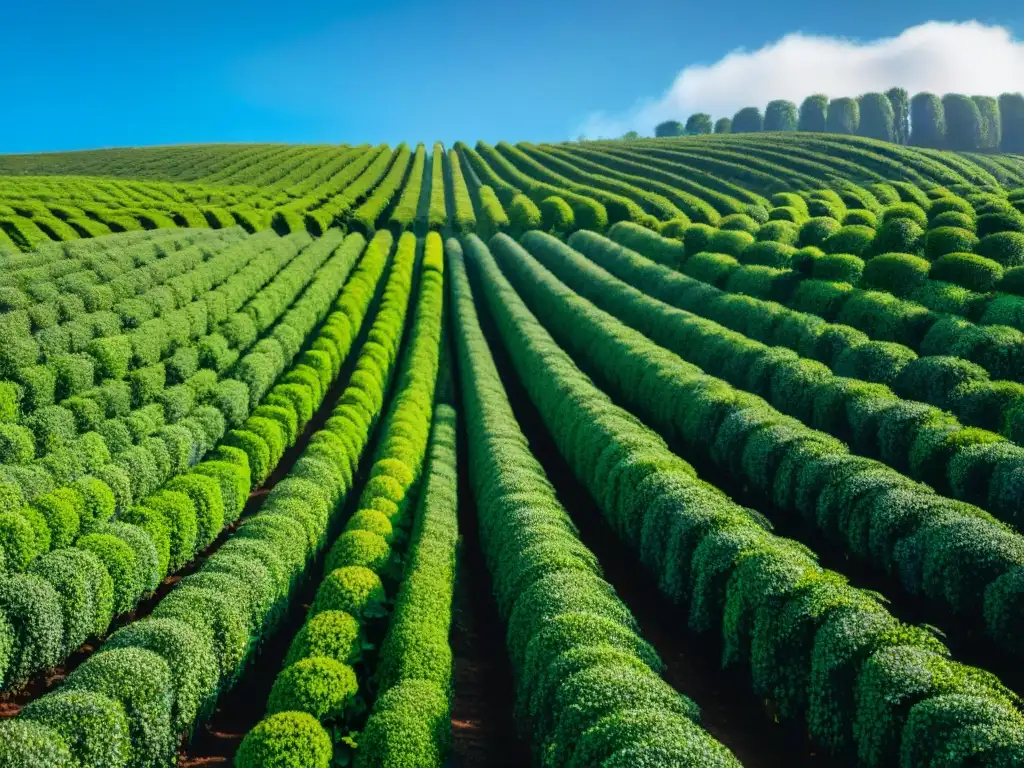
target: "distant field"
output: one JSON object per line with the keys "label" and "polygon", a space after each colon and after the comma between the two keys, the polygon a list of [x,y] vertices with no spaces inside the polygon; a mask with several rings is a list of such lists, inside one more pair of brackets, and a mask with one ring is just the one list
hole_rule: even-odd
{"label": "distant field", "polygon": [[1024,279],[1024,155],[927,150],[851,136],[796,131],[550,144],[419,146],[194,145],[0,157],[0,767],[137,768],[236,764],[240,768],[499,766],[642,768],[672,766],[1024,766]]}

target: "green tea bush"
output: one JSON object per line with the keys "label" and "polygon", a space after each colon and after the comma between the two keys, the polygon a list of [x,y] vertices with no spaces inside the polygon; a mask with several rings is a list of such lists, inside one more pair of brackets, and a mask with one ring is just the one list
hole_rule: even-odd
{"label": "green tea bush", "polygon": [[983,238],[997,233],[1008,232],[1024,233],[1024,214],[1011,209],[998,212],[985,213],[977,217],[976,225],[976,231],[979,237]]}
{"label": "green tea bush", "polygon": [[574,217],[572,208],[560,197],[554,195],[544,199],[540,204],[541,225],[545,230],[561,234],[565,234],[572,231],[574,227]]}
{"label": "green tea bush", "polygon": [[382,611],[386,596],[380,577],[372,570],[363,566],[346,566],[328,572],[318,591],[310,613],[317,614],[323,611],[343,611],[357,618],[380,616]]}
{"label": "green tea bush", "polygon": [[931,219],[930,226],[937,228],[940,227],[954,227],[974,232],[976,228],[976,222],[974,217],[957,211],[947,211],[938,215]]}
{"label": "green tea bush", "polygon": [[741,263],[767,266],[769,267],[786,268],[791,266],[796,249],[792,246],[776,242],[756,242],[746,247],[739,257]]}
{"label": "green tea bush", "polygon": [[739,213],[735,213],[724,217],[720,220],[718,225],[720,230],[733,231],[740,231],[755,235],[759,229],[760,224],[748,215]]}
{"label": "green tea bush", "polygon": [[8,688],[26,681],[33,675],[57,664],[62,658],[61,654],[64,644],[64,623],[60,595],[48,581],[34,574],[7,574],[0,577],[0,614],[4,615],[12,635],[13,642],[8,653],[8,662],[3,682],[4,687]]}
{"label": "green tea bush", "polygon": [[303,712],[282,712],[266,718],[256,725],[244,738],[235,757],[235,765],[239,768],[329,768],[333,753],[331,737],[313,716]]}
{"label": "green tea bush", "polygon": [[869,227],[861,225],[846,225],[826,238],[822,246],[826,253],[849,253],[861,257],[868,253],[872,246],[875,236],[875,230]]}
{"label": "green tea bush", "polygon": [[286,667],[276,678],[268,700],[268,715],[284,712],[307,712],[322,722],[343,718],[346,708],[350,707],[358,692],[358,683],[353,669],[335,659],[316,656],[302,659]]}
{"label": "green tea bush", "polygon": [[837,281],[856,285],[860,280],[865,267],[865,260],[851,254],[839,253],[841,254],[825,254],[811,262],[811,277],[817,280]]}
{"label": "green tea bush", "polygon": [[172,724],[175,734],[190,733],[197,721],[212,714],[218,683],[219,670],[212,646],[201,630],[180,620],[148,618],[130,624],[114,633],[103,646],[104,652],[117,648],[135,648],[154,652],[167,663],[174,694]]}
{"label": "green tea bush", "polygon": [[842,221],[843,226],[858,225],[866,226],[872,229],[876,229],[878,224],[878,219],[876,215],[868,210],[859,209],[861,210],[852,210],[847,212]]}
{"label": "green tea bush", "polygon": [[947,254],[953,253],[972,252],[980,242],[973,232],[953,227],[939,227],[928,230],[924,240],[925,255],[929,260],[933,261]]}
{"label": "green tea bush", "polygon": [[74,758],[58,732],[41,724],[25,719],[12,719],[0,721],[0,765],[4,768],[78,768],[79,762]]}
{"label": "green tea bush", "polygon": [[925,233],[924,228],[912,219],[900,217],[887,219],[883,221],[876,233],[872,249],[876,253],[909,253],[918,255],[923,252]]}
{"label": "green tea bush", "polygon": [[1002,232],[1000,233],[987,235],[978,242],[976,248],[977,253],[1000,264],[1005,268],[1018,267],[1024,265],[1024,234],[1017,232]]}
{"label": "green tea bush", "polygon": [[100,768],[120,768],[127,765],[131,748],[129,737],[129,726],[124,710],[119,702],[101,693],[84,690],[60,690],[29,703],[20,714],[19,720],[49,728],[59,735],[79,765]]}
{"label": "green tea bush", "polygon": [[954,283],[974,291],[985,292],[993,290],[1003,277],[1003,267],[997,262],[975,254],[965,253],[952,253],[941,257],[932,263],[929,275],[933,279]]}
{"label": "green tea bush", "polygon": [[[710,238],[707,244],[707,250],[714,253],[728,255],[738,259],[745,249],[755,241],[753,235],[744,230],[717,230]],[[690,252],[689,246],[686,252]]]}
{"label": "green tea bush", "polygon": [[717,287],[723,287],[731,274],[740,267],[739,263],[734,257],[720,253],[700,252],[689,257],[683,267],[683,273],[693,278]]}
{"label": "green tea bush", "polygon": [[130,738],[129,765],[160,766],[173,758],[176,740],[172,724],[173,689],[168,666],[160,656],[150,651],[127,647],[97,653],[73,671],[65,681],[62,691],[84,691],[102,694],[120,703],[127,718]]}
{"label": "green tea bush", "polygon": [[931,266],[927,260],[910,254],[890,253],[876,256],[868,261],[864,269],[862,281],[865,287],[888,292],[896,296],[906,296],[922,285],[927,280]]}

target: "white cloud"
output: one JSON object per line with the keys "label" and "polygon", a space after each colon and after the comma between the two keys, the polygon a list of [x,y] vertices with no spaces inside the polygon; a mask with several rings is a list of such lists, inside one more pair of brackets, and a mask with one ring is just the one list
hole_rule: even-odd
{"label": "white cloud", "polygon": [[1014,39],[1007,28],[974,22],[952,23],[932,21],[908,28],[896,37],[865,41],[792,33],[755,51],[735,50],[711,65],[685,66],[663,97],[643,99],[623,115],[593,114],[572,134],[592,137],[616,137],[632,129],[651,136],[655,125],[667,119],[681,120],[695,112],[708,112],[716,118],[731,115],[744,106],[764,107],[771,99],[787,99],[799,103],[811,93],[825,93],[832,97],[853,96],[901,85],[912,94],[921,91],[991,95],[1024,90],[1024,43]]}

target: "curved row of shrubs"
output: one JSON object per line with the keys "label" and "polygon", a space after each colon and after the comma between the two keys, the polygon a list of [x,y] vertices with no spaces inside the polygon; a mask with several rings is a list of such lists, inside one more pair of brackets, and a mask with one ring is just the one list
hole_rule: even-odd
{"label": "curved row of shrubs", "polygon": [[[577,153],[561,146],[541,146],[519,144],[520,148],[531,153],[540,163],[550,158],[567,176],[590,180],[595,184],[609,184],[625,192],[631,189],[641,190],[656,196],[654,202],[664,198],[671,206],[646,204],[645,210],[663,221],[681,217],[700,223],[715,224],[721,217],[720,210],[724,210],[725,214],[743,212],[744,206],[737,199],[700,186],[693,182],[677,177],[671,177],[672,185],[659,178],[657,171],[635,167],[631,161],[612,157],[613,163],[602,165],[589,158],[585,149]],[[644,197],[636,196],[637,203],[644,205]],[[699,189],[700,194],[693,194],[693,189]],[[639,174],[642,170],[649,170],[645,174]]]}
{"label": "curved row of shrubs", "polygon": [[401,232],[413,227],[418,209],[426,165],[426,148],[421,142],[417,146],[412,158],[410,169],[402,189],[397,203],[388,220],[389,227],[396,232]]}
{"label": "curved row of shrubs", "polygon": [[[595,198],[558,186],[538,181],[523,172],[494,148],[480,141],[474,150],[467,149],[468,156],[474,159],[474,170],[495,189],[503,203],[510,206],[517,194],[529,199],[536,205],[550,196],[560,196],[573,208],[576,227],[603,232],[609,222],[609,214],[605,206]],[[642,217],[642,211],[634,205],[638,218]],[[508,215],[514,220],[511,208]]]}
{"label": "curved row of shrubs", "polygon": [[[591,258],[617,276],[658,299],[710,319],[764,343],[788,348],[835,369],[841,359],[855,363],[856,376],[893,386],[901,397],[919,400],[956,413],[962,422],[997,432],[1019,443],[1024,437],[1024,387],[1019,382],[991,377],[981,361],[991,368],[1012,366],[1013,358],[994,342],[996,337],[965,321],[948,317],[936,320],[915,350],[906,344],[887,340],[885,334],[868,334],[844,323],[871,319],[877,325],[881,311],[888,307],[899,313],[895,298],[880,302],[878,293],[847,299],[848,305],[841,311],[823,290],[816,297],[800,289],[793,300],[782,305],[769,294],[764,298],[731,292],[746,287],[730,280],[725,289],[665,267],[680,255],[681,244],[639,228],[620,225],[608,234],[620,247],[582,235],[573,242]],[[805,288],[820,281],[804,281]]]}
{"label": "curved row of shrubs", "polygon": [[[639,187],[614,176],[585,170],[566,160],[556,152],[527,143],[521,142],[514,145],[515,149],[541,165],[548,171],[559,175],[570,181],[610,191],[632,200],[648,215],[657,220],[665,220],[693,212],[697,218],[714,217],[713,209],[705,204],[701,206],[695,201],[685,209],[680,209],[668,195]],[[498,145],[499,149],[510,146],[503,143]]]}
{"label": "curved row of shrubs", "polygon": [[[503,240],[497,251],[509,275],[530,289],[524,293],[532,306],[540,295],[550,295],[542,314],[553,322],[558,317],[556,333],[588,362],[587,368],[678,445],[707,465],[714,465],[723,476],[756,493],[782,511],[799,514],[829,537],[845,544],[847,552],[894,576],[911,595],[924,596],[966,621],[980,623],[994,640],[1016,653],[1018,626],[1015,618],[1024,572],[1024,537],[976,506],[944,497],[876,461],[850,454],[845,444],[776,411],[756,395],[736,390],[725,382],[707,375],[575,294],[511,240]],[[965,452],[957,469],[964,483],[988,480],[1005,495],[1007,507],[1019,504],[1019,471],[1011,465],[989,479],[986,463]],[[957,436],[921,425],[922,443],[914,446],[917,460],[935,467],[957,446]],[[560,330],[583,324],[614,344],[615,354],[606,349],[598,365],[590,356],[596,346],[577,347],[585,337],[581,329],[571,338]],[[915,431],[900,423],[889,436],[894,441],[915,439]],[[520,265],[505,255],[508,251],[523,259]],[[576,322],[567,324],[565,314],[572,312]]]}
{"label": "curved row of shrubs", "polygon": [[477,221],[467,183],[461,167],[461,163],[458,152],[448,151],[445,156],[447,160],[452,196],[452,224],[455,230],[460,233],[474,232],[477,226]]}
{"label": "curved row of shrubs", "polygon": [[[592,766],[677,765],[738,766],[730,752],[700,728],[698,706],[672,689],[660,676],[663,665],[654,648],[640,636],[635,620],[607,582],[593,553],[581,543],[575,526],[538,463],[516,421],[479,323],[461,247],[454,238],[446,243],[457,344],[457,356],[466,422],[470,480],[478,514],[480,540],[501,618],[507,626],[507,647],[514,677],[517,721],[521,734],[530,741],[536,764],[556,766]],[[470,253],[485,247],[474,235],[463,240]]]}
{"label": "curved row of shrubs", "polygon": [[[218,697],[234,686],[265,640],[281,627],[310,564],[323,548],[367,444],[372,424],[378,416],[383,396],[371,378],[353,376],[324,428],[317,432],[285,478],[274,486],[257,514],[243,523],[221,547],[159,601],[149,617],[123,627],[70,675],[60,687],[30,703],[17,718],[0,723],[0,765],[24,768],[90,765],[106,768],[165,766],[172,763],[181,738],[189,739],[196,726],[211,715]],[[323,321],[314,343],[329,354],[334,379],[340,372],[345,350],[360,332],[350,313],[338,307]],[[368,342],[360,352],[357,370],[389,363],[378,346]],[[320,405],[327,388],[294,383],[314,412]],[[351,290],[363,293],[362,305],[369,306],[375,286],[365,281]],[[297,423],[307,409],[282,404]],[[377,242],[390,244],[390,234],[379,232]],[[244,464],[246,454],[233,451]]]}
{"label": "curved row of shrubs", "polygon": [[360,230],[369,233],[374,232],[378,221],[394,196],[400,189],[406,177],[406,173],[412,160],[412,154],[407,146],[403,143],[396,148],[391,165],[385,176],[378,185],[373,188],[369,195],[357,209],[352,213],[351,220],[353,226],[357,226]]}
{"label": "curved row of shrubs", "polygon": [[425,233],[429,231],[436,231],[446,226],[448,221],[447,198],[445,188],[444,157],[444,149],[442,143],[438,142],[433,145],[430,160],[429,179],[424,179],[428,184],[428,192],[418,204],[415,226],[418,232]]}
{"label": "curved row of shrubs", "polygon": [[[440,236],[432,232],[424,255],[419,296],[395,391],[382,426],[381,441],[357,507],[326,556],[324,573],[305,623],[296,636],[270,694],[266,717],[247,734],[235,759],[239,768],[283,768],[296,756],[280,738],[282,724],[303,714],[319,720],[322,736],[352,731],[373,693],[366,676],[362,645],[374,638],[376,626],[383,623],[402,577],[402,556],[406,548],[413,509],[413,496],[427,451],[441,343],[444,293]],[[397,358],[414,278],[417,238],[406,232],[399,243],[393,272],[369,338],[389,345],[384,361]],[[361,378],[376,378],[382,400],[390,385],[390,368],[369,360],[367,366],[356,369]],[[299,750],[300,765],[328,766],[332,751],[347,751],[336,734],[334,744],[328,737],[327,761],[310,749]],[[323,637],[323,627],[347,625],[342,643]],[[386,675],[393,661],[381,651],[379,671]]]}
{"label": "curved row of shrubs", "polygon": [[937,393],[960,370],[946,359],[921,357],[906,364],[898,376],[887,377],[863,346],[838,356],[830,367],[788,349],[772,347],[649,296],[604,270],[599,263],[615,259],[616,245],[596,234],[577,233],[567,246],[540,233],[528,233],[522,242],[535,257],[573,290],[705,372],[762,397],[780,411],[848,443],[857,454],[873,457],[945,494],[985,507],[1020,528],[1024,523],[1024,509],[1019,500],[1005,494],[1005,479],[1024,466],[1024,450],[994,433],[979,428],[967,429],[954,417],[936,406],[912,401],[913,392],[920,388]]}
{"label": "curved row of shrubs", "polygon": [[356,177],[338,192],[325,200],[318,206],[305,212],[303,228],[317,235],[324,235],[330,228],[348,218],[355,207],[370,195],[385,176],[394,159],[401,161],[408,158],[408,148],[403,143],[394,152],[382,144],[370,164]]}
{"label": "curved row of shrubs", "polygon": [[[831,754],[854,756],[864,766],[931,764],[932,760],[1010,764],[1024,758],[1024,730],[1017,697],[989,673],[952,661],[942,643],[927,630],[904,625],[888,613],[878,596],[850,587],[840,575],[821,568],[805,546],[770,534],[763,519],[698,478],[692,467],[670,452],[661,438],[594,386],[531,313],[482,242],[474,244],[471,263],[513,365],[565,459],[604,512],[611,526],[658,578],[661,589],[687,612],[692,631],[721,633],[724,663],[748,669],[756,695],[769,699],[781,719],[803,721],[815,743]],[[503,268],[523,279],[530,271],[528,299],[592,372],[633,405],[642,398],[644,416],[678,407],[699,408],[706,403],[696,389],[671,395],[656,382],[683,383],[686,368],[672,367],[673,356],[570,293],[513,241],[500,234],[491,241]],[[743,429],[759,422],[727,415],[728,405],[699,425],[719,433],[705,443],[732,460],[744,440],[779,450],[748,457],[762,477],[771,473],[779,453],[833,449],[834,441],[808,436],[802,441],[787,440],[779,420],[760,430]],[[696,376],[692,383],[713,386],[707,377]]]}

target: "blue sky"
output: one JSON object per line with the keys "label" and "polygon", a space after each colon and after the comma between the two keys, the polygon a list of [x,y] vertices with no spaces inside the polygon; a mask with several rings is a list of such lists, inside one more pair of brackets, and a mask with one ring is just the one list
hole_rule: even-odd
{"label": "blue sky", "polygon": [[0,153],[113,146],[222,141],[346,142],[559,140],[569,137],[595,113],[623,114],[643,99],[661,96],[685,66],[713,62],[739,47],[755,49],[793,32],[867,39],[897,35],[907,27],[929,20],[978,20],[1024,33],[1024,12],[1016,0],[870,0],[824,4],[820,0],[701,2],[610,2],[606,0],[517,0],[513,2],[340,2],[256,0],[246,3],[181,0],[176,3],[15,1],[3,13],[8,33],[0,47]]}

